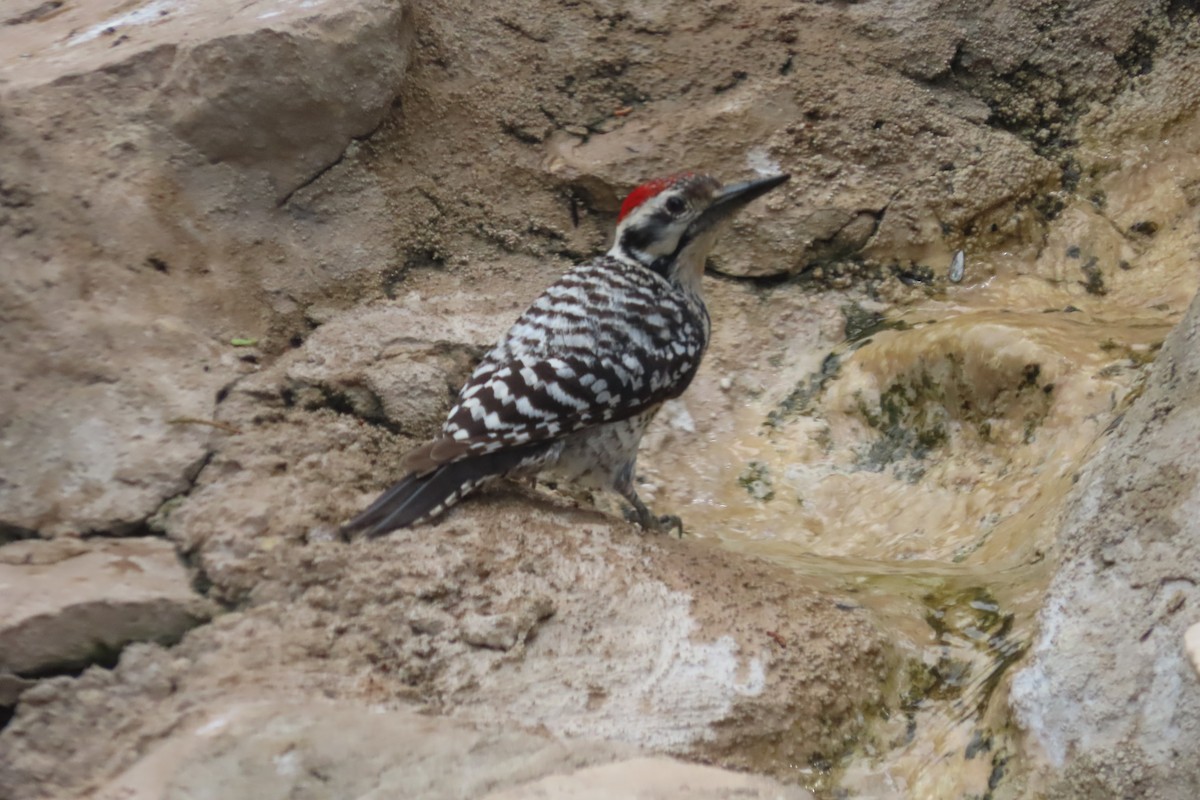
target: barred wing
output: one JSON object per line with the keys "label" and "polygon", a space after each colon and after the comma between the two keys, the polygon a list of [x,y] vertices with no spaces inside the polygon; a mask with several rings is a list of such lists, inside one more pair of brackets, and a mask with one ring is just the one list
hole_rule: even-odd
{"label": "barred wing", "polygon": [[707,344],[709,321],[702,303],[650,270],[605,256],[571,270],[536,300],[474,371],[450,413],[439,438],[408,455],[405,466],[418,474],[471,455],[490,453],[551,440],[587,427],[632,417],[682,393],[695,375]]}

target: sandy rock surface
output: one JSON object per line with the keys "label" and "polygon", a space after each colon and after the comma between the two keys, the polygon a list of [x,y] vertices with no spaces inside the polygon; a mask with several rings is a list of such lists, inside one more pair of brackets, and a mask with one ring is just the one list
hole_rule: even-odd
{"label": "sandy rock surface", "polygon": [[1022,721],[1053,766],[1066,769],[1059,796],[1192,798],[1200,792],[1200,681],[1188,657],[1185,636],[1200,612],[1196,578],[1200,573],[1200,497],[1197,493],[1197,432],[1200,421],[1200,304],[1199,300],[1167,341],[1144,391],[1082,474],[1061,534],[1062,561],[1041,615],[1042,630],[1031,665],[1015,679],[1012,700]]}
{"label": "sandy rock surface", "polygon": [[144,3],[32,3],[0,27],[0,49],[11,55],[0,67],[4,133],[0,146],[0,261],[8,309],[0,366],[11,377],[0,406],[6,434],[0,442],[0,520],[10,529],[57,533],[133,531],[167,499],[186,490],[209,452],[207,427],[186,421],[210,416],[216,394],[244,365],[227,345],[232,337],[253,337],[264,308],[286,309],[289,250],[306,247],[302,228],[288,229],[277,203],[338,161],[354,137],[367,135],[382,123],[400,89],[413,32],[405,4],[392,2],[324,3],[249,2],[234,9],[158,0]]}
{"label": "sandy rock surface", "polygon": [[[77,680],[55,678],[25,691],[0,753],[0,790],[14,799],[99,788],[96,780],[131,767],[144,745],[230,693],[286,692],[283,699],[384,704],[423,701],[441,713],[490,727],[526,727],[558,736],[596,738],[775,772],[780,763],[804,763],[816,753],[834,751],[861,722],[861,709],[881,701],[886,647],[864,610],[806,588],[782,569],[752,562],[731,562],[727,554],[699,543],[645,538],[592,512],[552,506],[533,498],[505,497],[483,509],[467,507],[449,524],[368,543],[304,542],[249,535],[221,543],[223,566],[208,573],[216,586],[255,574],[247,609],[222,615],[169,651],[145,646],[128,648],[115,671],[93,668]],[[105,736],[83,737],[66,763],[50,756],[64,732],[86,730],[103,725]],[[246,530],[233,517],[234,534]]]}
{"label": "sandy rock surface", "polygon": [[[0,633],[0,797],[186,797],[322,792],[463,796],[798,797],[864,739],[873,716],[896,715],[896,679],[909,655],[860,598],[702,541],[642,537],[609,508],[548,490],[506,486],[464,505],[442,523],[369,542],[337,542],[332,531],[393,479],[402,453],[435,429],[477,357],[554,276],[606,246],[620,197],[648,175],[691,167],[731,180],[784,170],[793,180],[742,218],[712,257],[713,350],[687,399],[668,408],[647,440],[645,496],[670,493],[672,476],[741,470],[701,447],[731,433],[749,398],[789,398],[851,331],[850,302],[876,313],[938,293],[956,250],[971,250],[970,281],[1037,280],[1080,303],[1108,292],[1169,315],[1187,280],[1151,297],[1129,261],[1171,262],[1153,231],[1198,204],[1194,182],[1151,198],[1119,190],[1141,168],[1168,184],[1196,160],[1184,145],[1163,158],[1122,152],[1189,138],[1200,85],[1195,63],[1196,17],[1188,4],[1125,0],[1001,3],[661,3],[417,0],[192,2],[19,0],[1,12],[0,114],[0,511]],[[1187,538],[1187,343],[1178,339],[1143,397],[1084,476],[1036,663],[1019,684],[1022,720],[1067,778],[1061,794],[1191,788],[1175,769],[1194,757],[1194,674],[1181,668],[1195,576]],[[1020,346],[1002,362],[982,357],[960,396],[985,412],[997,453],[1029,442],[1029,421],[1068,394],[1088,395],[1090,425],[1110,411],[1122,389],[1096,355],[1032,375]],[[832,389],[856,446],[867,440],[861,399],[848,382]],[[678,756],[776,775],[790,785],[647,757]],[[1038,251],[1026,265],[974,257],[1015,242]],[[1066,318],[1034,355],[1050,364],[1074,322]],[[1169,547],[1112,527],[1120,519],[1172,538]],[[954,356],[965,338],[942,326],[928,336]],[[779,434],[827,447],[808,420]],[[881,336],[880,375],[923,361],[892,359]],[[1138,612],[1113,621],[1106,586]],[[724,507],[695,484],[696,516]],[[951,556],[918,542],[901,557]],[[1022,321],[993,335],[1020,344]],[[1124,448],[1146,459],[1127,469]]]}
{"label": "sandy rock surface", "polygon": [[159,539],[141,538],[88,541],[67,540],[14,542],[0,548],[0,673],[42,674],[108,660],[129,642],[156,641],[170,644],[180,639],[187,630],[210,618],[213,608],[190,588],[188,572],[178,560],[174,546]]}
{"label": "sandy rock surface", "polygon": [[[5,291],[14,298],[0,366],[20,379],[1,405],[8,433],[0,443],[0,523],[45,534],[136,529],[165,499],[185,491],[211,448],[207,427],[180,421],[210,417],[218,392],[257,361],[305,339],[311,326],[363,295],[439,294],[466,285],[491,307],[520,309],[558,271],[604,246],[619,196],[651,172],[688,166],[731,178],[784,169],[795,174],[788,187],[751,211],[713,257],[716,269],[741,276],[792,273],[844,256],[946,270],[955,248],[1015,234],[1040,220],[1036,195],[1069,186],[1069,127],[1091,102],[1111,98],[1154,40],[1169,49],[1172,14],[1130,2],[1070,3],[1054,12],[1006,6],[983,14],[930,0],[893,13],[870,7],[775,2],[700,8],[682,1],[632,13],[603,3],[560,6],[525,0],[492,14],[451,2],[243,3],[236,10],[171,2],[40,4],[31,1],[0,25],[3,49],[19,54],[0,68],[6,113],[0,176]],[[1093,31],[1068,51],[1052,45],[1058,29]],[[258,341],[261,351],[232,349],[232,339]]]}
{"label": "sandy rock surface", "polygon": [[299,796],[356,797],[487,798],[491,800],[532,800],[536,798],[628,798],[639,800],[753,798],[799,800],[812,796],[797,787],[785,787],[773,780],[659,758],[630,758],[630,747],[595,741],[564,742],[533,734],[487,729],[417,713],[405,707],[387,711],[354,705],[324,703],[292,705],[261,698],[227,701],[204,711],[154,747],[145,758],[91,795],[98,800],[197,800],[235,797],[280,798]]}
{"label": "sandy rock surface", "polygon": [[486,795],[486,800],[536,800],[554,798],[565,800],[602,800],[615,797],[630,798],[634,800],[669,800],[673,798],[699,798],[703,800],[733,800],[737,798],[783,800],[804,800],[813,798],[812,794],[798,787],[781,785],[769,779],[658,758],[639,758],[607,765],[581,769],[571,774],[550,776],[523,786]]}

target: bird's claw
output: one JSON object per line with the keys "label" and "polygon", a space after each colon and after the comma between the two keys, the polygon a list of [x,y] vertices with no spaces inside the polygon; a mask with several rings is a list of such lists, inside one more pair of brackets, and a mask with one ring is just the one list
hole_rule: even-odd
{"label": "bird's claw", "polygon": [[637,525],[647,532],[652,533],[668,533],[673,530],[677,531],[681,539],[683,535],[683,526],[681,518],[675,515],[666,515],[654,516],[644,505],[640,504],[624,511],[626,520]]}
{"label": "bird's claw", "polygon": [[673,530],[677,532],[678,537],[682,539],[684,532],[683,522],[679,516],[667,514],[657,517],[657,523],[656,532],[669,533]]}

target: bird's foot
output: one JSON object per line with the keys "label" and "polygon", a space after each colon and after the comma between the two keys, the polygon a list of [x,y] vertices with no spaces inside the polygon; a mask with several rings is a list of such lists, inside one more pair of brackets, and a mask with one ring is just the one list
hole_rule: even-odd
{"label": "bird's foot", "polygon": [[684,532],[684,528],[680,516],[668,514],[658,516],[657,519],[658,526],[655,532],[670,533],[673,529],[677,534],[678,538],[683,538]]}
{"label": "bird's foot", "polygon": [[627,521],[639,525],[644,531],[652,533],[668,533],[673,530],[677,531],[681,539],[683,535],[683,527],[682,520],[677,515],[665,515],[657,516],[652,513],[638,497],[626,497],[632,507],[626,510],[625,515]]}

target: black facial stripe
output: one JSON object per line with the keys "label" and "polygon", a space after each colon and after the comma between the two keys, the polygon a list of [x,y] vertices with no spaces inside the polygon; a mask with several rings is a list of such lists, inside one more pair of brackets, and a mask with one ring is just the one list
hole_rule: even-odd
{"label": "black facial stripe", "polygon": [[653,231],[648,225],[641,227],[627,227],[622,233],[621,242],[621,246],[624,251],[632,254],[645,252],[647,248],[654,238]]}
{"label": "black facial stripe", "polygon": [[668,277],[671,264],[686,242],[682,240],[670,256],[661,256],[648,264],[641,259],[648,255],[648,248],[660,237],[662,232],[675,222],[675,216],[661,207],[651,213],[636,227],[628,227],[622,231],[620,245],[623,251],[636,258],[662,277]]}
{"label": "black facial stripe", "polygon": [[649,269],[665,278],[669,278],[670,268],[675,259],[673,255],[671,256],[662,256],[656,259],[649,265]]}
{"label": "black facial stripe", "polygon": [[674,262],[693,239],[694,235],[690,226],[681,236],[677,245],[672,254],[668,257],[670,262]]}

